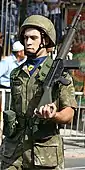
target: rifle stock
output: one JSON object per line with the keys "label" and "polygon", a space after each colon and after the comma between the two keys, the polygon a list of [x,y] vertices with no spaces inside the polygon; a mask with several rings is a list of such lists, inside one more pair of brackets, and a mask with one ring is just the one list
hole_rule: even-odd
{"label": "rifle stock", "polygon": [[72,43],[76,30],[77,26],[81,16],[80,13],[82,9],[83,5],[83,2],[80,6],[80,7],[76,13],[76,14],[73,19],[71,26],[68,32],[60,49],[57,56],[56,57],[54,61],[53,59],[53,62],[49,71],[44,81],[43,87],[44,91],[44,92],[41,98],[40,102],[38,106],[38,110],[39,109],[41,105],[42,106],[46,104],[52,103],[52,98],[51,96],[52,88],[55,82],[60,82],[65,85],[68,85],[70,82],[62,77],[62,73],[67,69],[79,69],[79,63],[78,61],[66,60],[65,59],[68,53]]}

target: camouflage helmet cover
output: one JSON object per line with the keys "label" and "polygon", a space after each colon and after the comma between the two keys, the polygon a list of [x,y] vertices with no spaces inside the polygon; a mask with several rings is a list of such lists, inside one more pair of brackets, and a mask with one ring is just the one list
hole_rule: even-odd
{"label": "camouflage helmet cover", "polygon": [[52,47],[55,45],[56,37],[56,33],[53,23],[48,18],[41,15],[32,15],[27,18],[25,20],[22,25],[20,29],[20,40],[22,44],[24,43],[23,40],[23,33],[26,28],[33,27],[31,28],[35,27],[39,29],[40,29],[45,32],[45,34],[49,37],[50,41],[50,42],[49,46]]}

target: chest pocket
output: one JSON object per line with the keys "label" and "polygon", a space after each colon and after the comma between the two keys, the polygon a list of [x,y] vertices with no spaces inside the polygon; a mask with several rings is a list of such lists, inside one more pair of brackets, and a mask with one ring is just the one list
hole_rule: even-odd
{"label": "chest pocket", "polygon": [[21,116],[22,114],[22,116],[26,114],[30,114],[29,115],[33,113],[35,107],[37,107],[37,106],[42,94],[42,82],[41,82],[35,78],[37,73],[40,70],[36,70],[34,74],[29,78],[29,76],[23,73],[24,74],[23,76],[23,80],[22,78],[22,74],[21,74],[17,77],[13,79],[12,79],[11,83],[12,82],[11,86],[12,88],[11,92],[12,96],[12,105],[13,111],[14,109],[17,114]]}
{"label": "chest pocket", "polygon": [[22,110],[22,101],[23,103],[22,98],[23,85],[23,81],[22,83],[21,79],[18,78],[14,79],[12,81],[11,88],[12,86],[11,91],[11,98],[12,98],[11,102],[12,100],[11,105],[13,109],[13,111],[14,109],[16,113],[21,114]]}
{"label": "chest pocket", "polygon": [[22,83],[20,80],[15,79],[14,81],[13,79],[13,84],[12,91],[13,95],[16,94],[14,95],[21,93],[22,89],[22,85],[21,87]]}

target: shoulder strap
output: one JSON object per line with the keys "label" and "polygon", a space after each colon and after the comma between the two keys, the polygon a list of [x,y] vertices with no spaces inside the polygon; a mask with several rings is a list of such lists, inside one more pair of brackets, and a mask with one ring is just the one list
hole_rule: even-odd
{"label": "shoulder strap", "polygon": [[39,75],[38,79],[41,81],[45,81],[44,80],[47,75],[49,71],[53,61],[51,57],[49,55],[41,67],[40,72],[39,70],[39,74],[38,77]]}

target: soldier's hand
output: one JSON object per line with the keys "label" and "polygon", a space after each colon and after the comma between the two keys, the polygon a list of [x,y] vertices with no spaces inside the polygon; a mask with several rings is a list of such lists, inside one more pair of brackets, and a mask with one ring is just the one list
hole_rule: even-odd
{"label": "soldier's hand", "polygon": [[54,103],[50,104],[46,104],[45,106],[41,106],[37,114],[39,116],[37,117],[48,119],[48,118],[52,118],[55,117],[57,108],[56,107]]}

